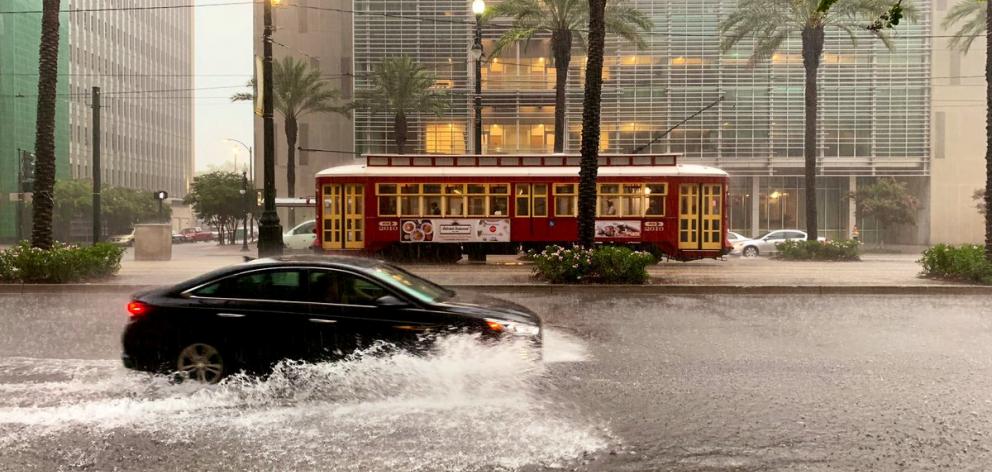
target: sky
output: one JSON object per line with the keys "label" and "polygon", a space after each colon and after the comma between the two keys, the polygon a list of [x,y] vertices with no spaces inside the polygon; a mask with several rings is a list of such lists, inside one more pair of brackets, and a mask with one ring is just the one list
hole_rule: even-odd
{"label": "sky", "polygon": [[196,9],[195,24],[195,72],[196,76],[195,125],[195,169],[199,172],[215,167],[233,168],[236,148],[238,169],[245,166],[248,160],[248,152],[241,145],[224,140],[228,138],[238,139],[249,146],[253,146],[253,105],[249,102],[231,103],[228,97],[234,93],[247,90],[242,86],[253,76],[252,19],[252,5],[240,0],[197,0],[198,5],[229,3],[239,3],[238,5],[218,6],[204,6]]}

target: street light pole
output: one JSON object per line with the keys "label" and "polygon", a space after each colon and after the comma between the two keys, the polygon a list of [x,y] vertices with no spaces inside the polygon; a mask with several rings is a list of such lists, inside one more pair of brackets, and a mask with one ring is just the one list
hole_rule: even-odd
{"label": "street light pole", "polygon": [[242,178],[242,188],[240,192],[242,199],[243,223],[243,243],[241,251],[246,252],[249,250],[248,245],[248,206],[247,202],[248,190],[248,185],[247,172],[243,171]]}
{"label": "street light pole", "polygon": [[[242,141],[232,138],[226,138],[226,140],[236,143],[242,146],[247,150],[249,155],[248,166],[248,173],[251,177],[250,181],[252,189],[255,189],[255,182],[258,180],[254,173],[254,167],[253,148]],[[253,210],[250,220],[252,224],[249,226],[251,240],[255,241],[255,236],[254,232],[255,226],[255,215]]]}
{"label": "street light pole", "polygon": [[474,116],[474,152],[477,156],[482,154],[482,89],[481,78],[483,50],[482,41],[482,31],[481,18],[485,10],[485,2],[482,0],[474,0],[472,6],[473,12],[476,18],[474,43],[471,50],[475,63],[475,75]]}
{"label": "street light pole", "polygon": [[263,67],[261,80],[262,84],[263,114],[263,184],[264,202],[262,215],[259,221],[259,230],[258,253],[260,257],[278,256],[283,253],[282,231],[275,204],[275,181],[274,126],[273,114],[274,108],[273,95],[272,6],[277,0],[264,0],[263,9]]}

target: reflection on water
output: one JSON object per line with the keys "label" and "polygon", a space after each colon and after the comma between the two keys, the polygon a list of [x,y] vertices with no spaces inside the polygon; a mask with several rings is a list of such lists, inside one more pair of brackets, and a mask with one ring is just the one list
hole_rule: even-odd
{"label": "reflection on water", "polygon": [[531,464],[549,467],[565,466],[605,445],[607,433],[552,396],[547,364],[581,361],[586,357],[581,343],[551,334],[543,364],[524,358],[519,345],[483,346],[467,335],[442,340],[437,355],[426,357],[369,350],[346,362],[314,364],[283,363],[266,380],[235,376],[216,386],[170,383],[166,378],[127,371],[115,361],[62,360],[18,358],[0,360],[0,468],[53,455],[51,465],[71,469],[141,468],[155,470],[185,468],[220,470],[460,470],[516,469]]}

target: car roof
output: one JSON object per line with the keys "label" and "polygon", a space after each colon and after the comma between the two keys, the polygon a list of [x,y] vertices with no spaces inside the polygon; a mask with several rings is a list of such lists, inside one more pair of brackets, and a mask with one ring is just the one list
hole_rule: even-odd
{"label": "car roof", "polygon": [[349,268],[353,270],[366,271],[385,264],[385,262],[375,259],[351,256],[329,255],[286,255],[275,257],[252,259],[245,262],[228,266],[205,273],[192,279],[187,280],[173,286],[167,291],[172,292],[183,291],[212,280],[224,277],[253,268],[261,269],[285,267],[306,267]]}

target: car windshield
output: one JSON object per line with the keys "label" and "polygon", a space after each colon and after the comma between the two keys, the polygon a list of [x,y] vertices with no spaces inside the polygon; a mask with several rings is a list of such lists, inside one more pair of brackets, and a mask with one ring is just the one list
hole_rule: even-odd
{"label": "car windshield", "polygon": [[410,296],[427,303],[435,303],[443,301],[454,296],[454,292],[427,280],[419,277],[397,267],[386,265],[379,265],[371,269],[371,275]]}
{"label": "car windshield", "polygon": [[764,239],[773,232],[771,231],[769,231],[762,234],[757,238],[755,239]]}

